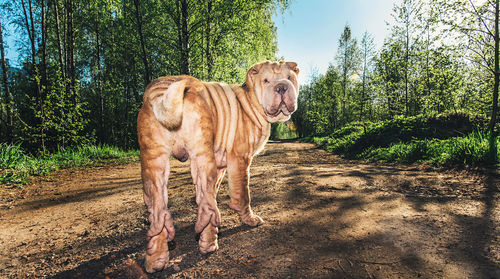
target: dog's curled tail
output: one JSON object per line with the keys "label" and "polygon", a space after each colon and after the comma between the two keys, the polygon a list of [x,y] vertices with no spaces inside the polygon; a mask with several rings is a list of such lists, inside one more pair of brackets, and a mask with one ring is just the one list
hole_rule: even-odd
{"label": "dog's curled tail", "polygon": [[165,84],[160,83],[158,84],[153,84],[146,90],[151,92],[150,93],[149,97],[153,112],[156,118],[163,126],[169,130],[174,130],[181,126],[183,111],[183,101],[187,80],[185,79],[171,83],[166,89]]}

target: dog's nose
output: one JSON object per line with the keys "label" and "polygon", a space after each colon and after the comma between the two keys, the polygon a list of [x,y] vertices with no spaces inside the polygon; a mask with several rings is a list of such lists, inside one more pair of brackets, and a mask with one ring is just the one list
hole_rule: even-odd
{"label": "dog's nose", "polygon": [[288,89],[288,85],[283,83],[279,83],[281,84],[277,84],[274,89],[276,93],[280,94],[281,95],[285,94],[285,93]]}

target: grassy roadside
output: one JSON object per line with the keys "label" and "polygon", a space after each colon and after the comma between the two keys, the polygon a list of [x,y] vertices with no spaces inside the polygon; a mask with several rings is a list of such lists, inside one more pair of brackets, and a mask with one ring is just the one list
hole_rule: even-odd
{"label": "grassy roadside", "polygon": [[430,163],[441,166],[499,166],[500,140],[497,136],[494,142],[490,142],[490,135],[481,131],[484,125],[482,121],[474,116],[459,113],[433,116],[423,116],[403,118],[397,118],[392,120],[373,123],[352,123],[326,136],[304,138],[302,141],[313,142],[325,149],[346,158],[373,161],[413,163],[420,162]]}
{"label": "grassy roadside", "polygon": [[55,170],[73,167],[98,165],[103,163],[114,162],[126,163],[138,160],[139,150],[124,151],[112,146],[102,145],[85,145],[74,148],[62,150],[52,154],[36,157],[28,154],[21,149],[19,145],[11,145],[0,142],[0,184],[19,184],[26,183],[30,177],[36,176],[45,175]]}

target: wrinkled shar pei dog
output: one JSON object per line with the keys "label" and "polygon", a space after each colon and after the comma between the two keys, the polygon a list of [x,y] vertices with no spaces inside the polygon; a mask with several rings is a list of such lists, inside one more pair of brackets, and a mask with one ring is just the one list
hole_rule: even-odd
{"label": "wrinkled shar pei dog", "polygon": [[168,200],[167,187],[170,169],[169,163],[170,155],[183,162],[190,158],[191,175],[195,186],[198,211],[195,231],[200,234],[199,247],[201,253],[208,253],[218,249],[217,236],[221,218],[216,199],[218,189],[227,169],[230,195],[230,207],[238,213],[243,223],[253,226],[260,225],[264,221],[253,212],[250,205],[249,168],[253,157],[262,150],[270,135],[270,123],[288,120],[297,107],[298,87],[297,78],[299,71],[295,62],[272,62],[266,61],[253,66],[247,71],[246,82],[242,85],[230,85],[219,82],[204,82],[189,76],[176,76],[162,77],[153,81],[147,86],[143,99],[143,105],[138,116],[138,137],[140,148],[141,168],[145,203],[149,212],[150,229],[146,232],[148,241],[145,257],[145,266],[147,273],[161,270],[168,265],[169,255],[167,242],[173,240],[175,234],[173,220],[167,206]]}

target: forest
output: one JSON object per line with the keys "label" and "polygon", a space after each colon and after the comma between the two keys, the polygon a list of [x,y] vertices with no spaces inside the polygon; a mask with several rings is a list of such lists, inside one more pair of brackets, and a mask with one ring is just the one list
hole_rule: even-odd
{"label": "forest", "polygon": [[[154,78],[166,75],[189,74],[200,79],[242,84],[248,66],[263,60],[279,60],[274,14],[286,12],[290,4],[289,0],[214,0],[200,1],[178,0],[165,1],[65,0],[21,0],[2,2],[0,32],[2,74],[0,101],[0,140],[4,151],[9,145],[34,155],[45,155],[70,148],[85,146],[111,146],[126,150],[137,149],[135,122],[145,86]],[[353,34],[348,22],[338,40],[338,50],[325,73],[314,73],[300,90],[299,109],[293,116],[292,122],[273,126],[272,138],[321,136],[317,144],[336,140],[332,133],[347,127],[359,134],[388,121],[413,121],[414,117],[429,121],[440,115],[456,122],[475,122],[474,126],[464,127],[446,137],[472,135],[489,142],[486,152],[491,160],[496,161],[496,144],[499,75],[498,68],[498,5],[497,1],[441,0],[395,0],[389,25],[390,33],[379,50],[375,45],[373,35],[366,32],[360,36]],[[19,53],[17,62],[5,58],[6,47],[18,49]],[[433,139],[436,135],[418,134],[405,136],[409,141]],[[6,45],[5,32],[15,33],[18,39],[14,44]],[[403,142],[396,136],[392,142],[387,142],[384,147]],[[419,130],[411,124],[403,129]],[[450,124],[444,121],[441,129]]]}
{"label": "forest", "polygon": [[107,144],[126,149],[137,148],[135,122],[145,86],[154,78],[166,75],[187,74],[206,80],[221,80],[240,83],[248,67],[265,59],[274,60],[277,49],[274,24],[271,19],[272,14],[286,8],[288,1],[250,1],[246,0],[202,1],[123,1],[105,0],[89,1],[67,0],[24,0],[3,2],[1,24],[4,33],[8,24],[22,41],[10,48],[18,47],[20,52],[19,61],[6,61],[5,56],[5,41],[0,37],[2,51],[1,142],[22,143],[22,147],[30,151],[44,153],[85,144]]}
{"label": "forest", "polygon": [[313,141],[336,153],[349,157],[380,160],[413,162],[421,160],[442,163],[473,164],[498,163],[498,141],[496,134],[498,130],[499,42],[498,23],[499,1],[475,1],[461,0],[445,1],[437,0],[425,1],[403,0],[394,2],[390,32],[381,49],[376,49],[373,36],[366,32],[359,38],[355,37],[348,23],[338,41],[338,50],[326,73],[317,73],[312,76],[310,83],[302,87],[299,99],[299,111],[293,115],[293,123],[300,137],[320,136],[307,139]]}
{"label": "forest", "polygon": [[[0,278],[440,278],[500,278],[500,150],[498,110],[500,29],[500,0],[75,0],[0,0]],[[146,85],[159,76],[186,74],[204,80],[243,84],[249,67],[264,60],[300,61],[298,107],[289,121],[271,125],[270,138],[253,159],[255,149],[237,141],[244,151],[223,152],[216,170],[212,152],[185,152],[196,160],[170,160],[158,150],[140,163],[137,136],[137,118]],[[359,29],[363,22],[374,22],[359,15],[373,15],[377,4],[377,17],[387,19],[384,39]],[[281,18],[305,28],[303,33],[291,32],[294,44],[283,44]],[[199,216],[210,216],[210,234],[195,233]],[[320,52],[324,69],[307,72],[307,62]],[[146,259],[160,246],[159,267],[151,272]],[[313,30],[331,38],[330,42],[308,39]],[[216,251],[199,249],[208,234]],[[299,57],[283,56],[288,45],[300,50]],[[243,218],[263,218],[254,228]],[[326,45],[333,51],[329,54],[312,48]],[[255,131],[248,142],[261,141]],[[236,152],[245,153],[241,161]],[[337,20],[339,14],[349,20]],[[331,22],[334,30],[324,27]],[[146,178],[154,172],[156,179]]]}

